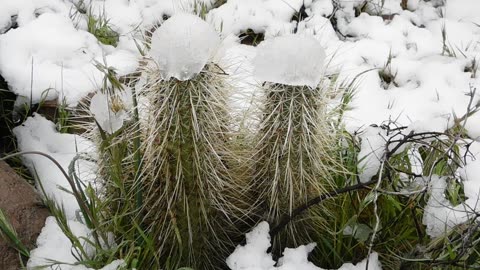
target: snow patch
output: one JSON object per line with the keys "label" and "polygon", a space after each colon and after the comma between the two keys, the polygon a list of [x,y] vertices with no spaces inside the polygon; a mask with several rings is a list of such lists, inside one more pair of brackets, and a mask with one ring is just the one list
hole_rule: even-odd
{"label": "snow patch", "polygon": [[23,27],[12,30],[0,36],[0,73],[5,78],[13,92],[24,97],[31,98],[33,103],[37,103],[44,99],[65,98],[68,104],[73,104],[77,102],[88,93],[94,91],[101,82],[103,75],[91,62],[102,55],[102,51],[95,37],[89,33],[75,29],[71,20],[61,15],[50,13],[46,13],[41,15],[35,20]]}
{"label": "snow patch", "polygon": [[[29,118],[20,126],[13,129],[13,132],[17,139],[19,151],[38,151],[49,155],[56,160],[68,174],[70,164],[74,158],[78,155],[92,152],[95,148],[92,142],[80,136],[71,134],[62,134],[57,131],[54,124],[45,118],[35,113],[34,116]],[[47,197],[53,200],[59,206],[63,206],[68,219],[75,219],[79,208],[78,204],[73,195],[65,191],[72,191],[71,187],[65,177],[57,166],[50,160],[43,156],[31,154],[22,156],[25,165],[28,167],[32,174],[37,176],[36,179],[37,191],[44,189]],[[97,168],[95,163],[82,159],[76,161],[75,171],[79,178],[83,180],[85,184],[91,183],[95,186]]]}
{"label": "snow patch", "polygon": [[[262,222],[250,232],[246,234],[246,245],[237,247],[233,253],[227,259],[227,265],[232,270],[319,270],[323,270],[312,263],[308,261],[308,254],[315,248],[316,244],[312,243],[307,245],[303,245],[296,248],[286,248],[283,253],[283,257],[280,258],[277,263],[272,259],[272,255],[266,252],[270,246],[269,226],[267,222]],[[381,270],[381,265],[378,259],[378,254],[374,252],[368,257],[370,267],[366,268],[366,259],[356,265],[349,263],[343,265],[339,270]]]}

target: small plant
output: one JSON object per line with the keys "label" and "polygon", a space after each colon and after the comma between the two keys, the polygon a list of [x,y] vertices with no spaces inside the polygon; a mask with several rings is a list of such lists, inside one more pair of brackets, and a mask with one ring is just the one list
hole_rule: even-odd
{"label": "small plant", "polygon": [[355,7],[355,17],[359,17],[361,13],[365,12],[373,16],[379,16],[383,14],[384,8],[385,0],[364,0],[361,4]]}
{"label": "small plant", "polygon": [[4,239],[7,242],[23,256],[27,259],[30,255],[30,253],[28,249],[23,244],[15,231],[13,227],[8,220],[6,216],[0,208],[0,238]]}
{"label": "small plant", "polygon": [[193,5],[193,13],[200,17],[204,21],[208,12],[208,7],[206,3],[198,3],[196,0]]}
{"label": "small plant", "polygon": [[384,67],[379,70],[378,73],[384,89],[388,89],[391,85],[393,85],[398,88],[399,84],[395,81],[397,74],[398,73],[393,73],[392,68],[392,62],[393,56],[390,51],[387,61],[384,66]]}
{"label": "small plant", "polygon": [[471,77],[473,79],[477,78],[477,73],[479,69],[479,63],[477,59],[477,58],[474,57],[470,62],[465,68],[464,71],[466,72],[470,72],[472,74]]}
{"label": "small plant", "polygon": [[69,120],[71,116],[70,115],[70,111],[68,110],[65,98],[64,98],[61,103],[62,104],[59,104],[57,109],[55,119],[56,117],[56,122],[57,128],[60,133],[67,133],[69,130]]}
{"label": "small plant", "polygon": [[452,47],[449,43],[448,41],[447,34],[447,28],[445,23],[443,23],[442,26],[441,30],[442,38],[442,55],[456,58],[457,56],[454,49]]}
{"label": "small plant", "polygon": [[90,9],[87,19],[87,31],[94,35],[102,44],[109,45],[116,47],[118,43],[119,39],[119,34],[112,29],[109,24],[109,20],[102,14],[98,15],[94,15]]}
{"label": "small plant", "polygon": [[261,42],[264,40],[264,34],[262,33],[257,33],[251,29],[247,29],[247,30],[240,34],[239,38],[240,38],[242,44],[256,46]]}

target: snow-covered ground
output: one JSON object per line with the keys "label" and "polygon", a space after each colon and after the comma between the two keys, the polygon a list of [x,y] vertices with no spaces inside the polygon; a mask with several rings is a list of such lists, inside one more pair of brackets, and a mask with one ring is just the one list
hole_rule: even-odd
{"label": "snow-covered ground", "polygon": [[[247,107],[258,79],[269,80],[271,74],[264,68],[254,76],[254,64],[258,66],[271,64],[280,69],[287,64],[270,55],[274,49],[286,50],[288,57],[312,58],[309,66],[292,66],[299,74],[308,70],[323,71],[327,76],[338,75],[338,81],[357,80],[357,91],[350,111],[345,116],[346,128],[352,132],[391,119],[414,130],[443,131],[453,124],[454,116],[465,115],[469,102],[476,103],[480,100],[480,72],[477,64],[480,60],[480,0],[409,0],[405,11],[397,0],[339,0],[229,0],[222,6],[211,10],[214,0],[202,0],[207,10],[205,27],[212,26],[219,34],[205,30],[201,36],[179,29],[197,40],[191,44],[184,40],[167,42],[170,28],[155,32],[152,38],[153,51],[149,53],[145,42],[149,37],[145,33],[154,29],[168,17],[181,12],[192,12],[197,9],[193,0],[93,0],[85,7],[80,0],[0,0],[0,75],[6,79],[11,91],[35,103],[45,99],[62,101],[73,107],[88,94],[97,92],[102,86],[104,75],[95,65],[100,64],[114,68],[119,76],[136,71],[146,52],[148,57],[159,58],[166,77],[188,77],[173,51],[179,47],[190,48],[188,58],[199,56],[189,71],[198,72],[207,60],[204,55],[212,56],[211,48],[215,47],[223,57],[218,63],[232,76],[236,88],[234,108],[241,110]],[[37,114],[15,130],[21,151],[36,150],[49,153],[60,161],[65,170],[78,152],[91,152],[92,144],[81,136],[57,133],[53,124]],[[319,269],[307,262],[307,254],[315,246],[309,245],[285,251],[283,263],[276,266],[266,250],[269,246],[268,225],[261,223],[247,238],[247,245],[239,248],[226,260],[232,269]],[[24,159],[29,168],[35,168],[47,192],[57,202],[63,204],[76,234],[88,236],[88,230],[78,219],[78,206],[69,194],[59,190],[58,186],[69,188],[59,171],[42,159],[29,156]],[[38,241],[38,248],[33,251],[28,268],[44,264],[50,259],[72,264],[77,259],[69,252],[70,244],[53,219],[49,219]],[[448,206],[441,194],[445,188],[445,179],[436,178],[430,184],[433,191],[424,218],[428,233],[433,236],[438,235],[445,224],[456,224],[467,217],[455,215],[455,208]],[[383,131],[370,127],[363,135],[362,156],[367,156],[363,178],[368,179],[377,172],[379,164],[371,153],[381,154]],[[468,207],[478,208],[477,201],[480,189],[480,160],[470,160],[459,173],[464,181]],[[111,29],[119,34],[117,46],[101,44],[88,30],[88,16],[77,10],[81,7],[100,18],[107,18]],[[476,113],[467,121],[465,127],[470,138],[474,140],[470,149],[473,154],[480,154],[480,113]],[[249,29],[265,35],[265,42],[257,47],[241,44],[237,36]],[[79,159],[80,174],[94,181],[95,164]],[[295,33],[305,38],[276,44],[274,38]],[[306,16],[299,23],[290,19],[304,7]],[[378,270],[376,253],[372,253],[369,266]],[[313,76],[301,83],[316,85],[319,79]],[[110,115],[101,105],[95,107],[98,115]],[[312,36],[324,49],[311,54],[315,47]],[[361,262],[357,268],[347,264],[341,269],[365,269]],[[474,89],[479,89],[472,100],[467,94]],[[85,269],[78,266],[62,266],[62,269]],[[263,62],[255,63],[257,53],[263,56]],[[181,15],[183,21],[194,20],[188,15]],[[389,76],[389,80],[381,79],[380,73]],[[110,269],[114,269],[122,262],[116,262]],[[281,79],[293,81],[288,75]],[[356,15],[359,9],[365,12]]]}

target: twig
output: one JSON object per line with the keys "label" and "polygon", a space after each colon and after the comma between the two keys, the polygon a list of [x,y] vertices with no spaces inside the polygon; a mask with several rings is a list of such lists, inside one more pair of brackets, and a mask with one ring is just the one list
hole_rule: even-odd
{"label": "twig", "polygon": [[278,223],[278,224],[271,229],[270,232],[271,240],[291,221],[295,218],[300,215],[311,207],[327,199],[333,198],[339,195],[352,191],[363,189],[368,189],[369,186],[377,182],[377,179],[375,179],[370,181],[349,186],[332,191],[328,193],[321,194],[321,195],[310,200],[304,204],[294,209],[290,215],[284,215],[282,219]]}

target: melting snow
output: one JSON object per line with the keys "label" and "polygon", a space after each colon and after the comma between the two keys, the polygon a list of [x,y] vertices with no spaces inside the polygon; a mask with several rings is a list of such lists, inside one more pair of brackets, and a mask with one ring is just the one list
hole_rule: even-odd
{"label": "melting snow", "polygon": [[183,81],[191,78],[200,72],[208,61],[212,59],[220,44],[220,40],[217,34],[210,25],[196,16],[189,14],[177,14],[169,19],[158,29],[153,34],[150,55],[156,63],[163,79],[168,79],[173,77]]}

